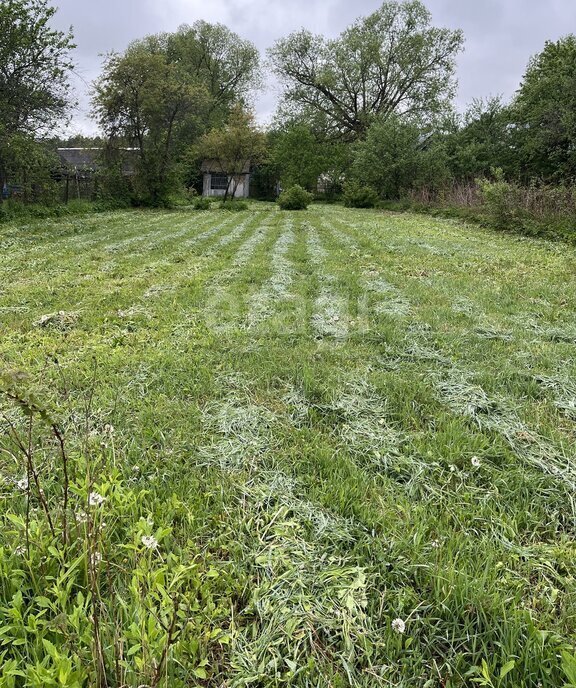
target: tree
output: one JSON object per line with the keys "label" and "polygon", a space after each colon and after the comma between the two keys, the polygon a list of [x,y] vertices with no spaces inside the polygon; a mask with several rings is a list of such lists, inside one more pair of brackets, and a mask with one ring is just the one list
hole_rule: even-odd
{"label": "tree", "polygon": [[308,190],[316,190],[319,175],[330,173],[337,177],[341,177],[347,166],[349,157],[346,145],[327,140],[319,132],[315,132],[307,123],[295,121],[286,125],[271,134],[271,158],[278,170],[283,186],[287,187],[297,184]]}
{"label": "tree", "polygon": [[407,122],[395,115],[375,123],[368,131],[366,138],[355,145],[354,161],[352,167],[352,176],[355,181],[375,189],[382,198],[397,199],[410,189],[424,187],[434,191],[440,188],[448,181],[450,175],[447,155],[433,132],[424,130],[414,122]]}
{"label": "tree", "polygon": [[331,133],[347,139],[362,138],[375,118],[384,119],[393,114],[430,117],[441,110],[454,92],[454,58],[463,46],[462,32],[432,27],[430,14],[419,0],[409,0],[405,2],[386,2],[374,13],[358,20],[333,41],[304,30],[290,35],[276,43],[269,53],[273,68],[286,87],[284,99],[297,110],[307,109],[325,115]]}
{"label": "tree", "polygon": [[191,27],[183,26],[174,34],[158,34],[132,43],[123,54],[112,54],[106,59],[102,75],[95,85],[94,98],[95,115],[106,135],[120,144],[138,148],[140,161],[136,182],[140,198],[154,205],[163,204],[174,186],[179,164],[192,144],[209,127],[222,123],[234,102],[243,95],[256,77],[258,62],[257,50],[250,43],[241,39],[223,26],[198,22]]}
{"label": "tree", "polygon": [[522,173],[525,179],[538,177],[550,182],[576,178],[576,36],[569,35],[555,42],[547,42],[543,51],[530,60],[514,104],[515,118],[517,124],[515,140],[522,167]]}
{"label": "tree", "polygon": [[480,177],[488,177],[493,169],[498,168],[505,170],[508,176],[514,175],[517,164],[516,152],[513,148],[513,130],[510,107],[503,105],[501,97],[491,97],[487,99],[475,99],[468,108],[462,120],[455,123],[452,129],[446,136],[446,143],[452,171],[457,178],[470,181]]}
{"label": "tree", "polygon": [[0,4],[0,189],[6,179],[10,159],[14,169],[14,160],[9,148],[30,147],[35,139],[45,133],[64,117],[71,102],[68,76],[73,66],[69,53],[74,46],[71,34],[51,29],[49,23],[57,9],[48,6],[46,0],[3,0]]}
{"label": "tree", "polygon": [[255,127],[254,115],[240,105],[236,105],[233,109],[227,122],[223,127],[213,129],[202,136],[198,146],[198,152],[200,156],[214,161],[221,173],[228,175],[228,184],[223,197],[226,202],[230,191],[233,199],[243,174],[249,167],[264,159],[266,152],[266,135]]}
{"label": "tree", "polygon": [[136,146],[139,152],[139,165],[136,181],[140,198],[156,206],[164,202],[173,184],[174,163],[178,134],[183,127],[188,127],[196,112],[201,111],[206,94],[203,89],[180,77],[177,67],[169,63],[164,52],[151,52],[147,46],[138,43],[131,45],[124,55],[110,55],[105,64],[105,75],[96,83],[95,96],[96,110],[100,125],[110,139]]}

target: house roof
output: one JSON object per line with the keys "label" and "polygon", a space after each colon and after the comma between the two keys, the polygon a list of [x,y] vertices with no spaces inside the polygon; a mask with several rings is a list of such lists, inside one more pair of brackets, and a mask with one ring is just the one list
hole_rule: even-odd
{"label": "house roof", "polygon": [[[100,147],[86,148],[76,148],[58,148],[57,153],[63,166],[71,169],[82,170],[96,170],[103,164],[103,154],[106,150]],[[130,147],[116,149],[121,155],[122,170],[126,173],[132,173],[135,168],[136,162],[139,152],[138,148]]]}
{"label": "house roof", "polygon": [[90,168],[95,169],[98,165],[99,157],[102,151],[102,148],[58,148],[57,151],[61,161],[66,167],[81,168]]}

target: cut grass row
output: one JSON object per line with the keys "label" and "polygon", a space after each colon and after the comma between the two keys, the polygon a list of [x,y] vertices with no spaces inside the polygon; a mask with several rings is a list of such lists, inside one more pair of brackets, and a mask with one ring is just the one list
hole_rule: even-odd
{"label": "cut grass row", "polygon": [[[182,594],[191,605],[179,640],[168,647],[165,685],[336,686],[466,686],[484,659],[498,686],[562,685],[561,650],[571,650],[576,611],[574,569],[574,398],[574,252],[563,246],[496,235],[444,221],[316,206],[305,213],[286,214],[259,204],[246,213],[120,213],[49,224],[42,231],[7,227],[3,240],[0,356],[4,367],[28,371],[37,394],[64,425],[74,461],[93,461],[90,490],[112,481],[121,497],[104,502],[112,526],[101,540],[107,569],[127,569],[108,585],[102,572],[102,612],[107,660],[113,666],[115,633],[127,645],[120,674],[129,686],[152,680],[167,632],[129,628],[131,615],[153,625],[171,605],[154,601],[153,573],[173,556],[196,567]],[[24,469],[4,426],[2,498],[6,506],[3,554],[7,580],[22,581],[27,618],[39,611],[42,586],[14,549],[21,534],[10,519],[26,506],[14,483]],[[31,666],[56,663],[41,642],[43,637],[85,663],[94,644],[59,626],[57,613],[49,612],[46,624],[6,652],[26,669],[22,685],[33,685]],[[145,572],[142,558],[122,564],[121,551],[149,517],[160,544]],[[71,565],[52,561],[47,538],[35,543],[54,576]],[[13,617],[15,583],[0,590],[4,621]],[[129,562],[148,581],[132,599]],[[46,471],[55,462],[53,445],[38,438]],[[89,588],[90,568],[78,577],[73,589]],[[498,672],[511,660],[515,666],[498,685]],[[398,617],[407,625],[402,636],[391,627]],[[126,605],[125,617],[113,613],[120,597]],[[57,486],[46,485],[57,509]],[[82,679],[94,685],[94,665]],[[103,429],[114,425],[113,441]]]}

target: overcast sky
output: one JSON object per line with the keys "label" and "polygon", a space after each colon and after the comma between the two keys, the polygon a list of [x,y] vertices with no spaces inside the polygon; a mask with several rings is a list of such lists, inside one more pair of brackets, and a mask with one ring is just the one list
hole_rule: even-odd
{"label": "overcast sky", "polygon": [[[59,10],[53,22],[62,29],[72,26],[77,47],[75,56],[78,67],[75,82],[80,102],[69,131],[90,133],[96,130],[89,118],[88,92],[90,83],[99,73],[103,53],[123,50],[131,40],[162,31],[173,31],[180,25],[201,19],[211,22],[221,22],[240,35],[253,41],[262,53],[278,38],[303,27],[328,36],[336,36],[357,17],[369,14],[380,6],[380,0],[284,0],[280,3],[268,0],[78,0],[55,0]],[[554,40],[567,33],[576,32],[576,0],[425,0],[435,25],[463,29],[466,41],[465,52],[458,57],[459,110],[475,97],[503,94],[505,98],[511,97],[518,86],[530,56],[540,51],[547,39]],[[273,85],[257,99],[258,118],[263,122],[269,120],[275,108],[276,97]]]}

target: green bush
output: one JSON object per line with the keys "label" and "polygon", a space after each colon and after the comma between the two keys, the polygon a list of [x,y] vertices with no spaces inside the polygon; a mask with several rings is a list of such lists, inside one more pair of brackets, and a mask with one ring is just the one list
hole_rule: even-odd
{"label": "green bush", "polygon": [[286,210],[299,210],[306,209],[314,197],[299,185],[294,185],[280,195],[277,202],[281,209]]}
{"label": "green bush", "polygon": [[209,198],[201,196],[197,196],[193,201],[192,206],[195,210],[208,210],[211,208],[212,204]]}
{"label": "green bush", "polygon": [[246,201],[242,200],[234,200],[231,199],[224,201],[220,204],[219,208],[223,210],[234,211],[244,211],[248,209],[250,205]]}
{"label": "green bush", "polygon": [[374,208],[378,202],[378,195],[373,189],[367,186],[362,186],[356,183],[347,183],[344,188],[343,198],[345,207],[360,208]]}
{"label": "green bush", "polygon": [[504,181],[498,174],[495,181],[479,180],[480,187],[488,219],[491,225],[498,229],[521,230],[529,216],[523,205],[523,189],[515,184]]}

